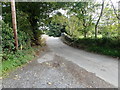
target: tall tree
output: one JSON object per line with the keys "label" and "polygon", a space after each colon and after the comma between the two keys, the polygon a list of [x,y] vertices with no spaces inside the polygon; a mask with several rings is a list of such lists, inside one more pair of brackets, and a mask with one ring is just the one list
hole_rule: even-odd
{"label": "tall tree", "polygon": [[39,28],[39,24],[37,24],[43,22],[44,24],[47,20],[48,18],[49,20],[49,14],[53,11],[58,9],[64,6],[64,4],[63,3],[51,2],[26,2],[28,3],[24,2],[20,3],[21,2],[17,3],[17,8],[22,11],[28,14],[28,19],[31,25],[31,27],[33,34],[33,38],[34,36],[33,42],[37,45],[41,44],[40,43],[39,41],[40,37],[41,33],[40,35],[41,31],[37,28]]}
{"label": "tall tree", "polygon": [[[86,30],[87,26],[87,22],[88,24],[87,15],[88,17],[87,12],[88,8],[87,10],[88,4],[88,2],[76,2],[71,4],[70,4],[69,8],[69,12],[70,16],[74,15],[75,16],[79,19],[79,21],[82,21],[83,30],[82,28],[82,30],[84,34],[85,39],[87,35],[87,28]],[[72,8],[71,9],[71,7],[72,7]],[[80,22],[80,23],[81,23],[81,22]]]}
{"label": "tall tree", "polygon": [[[114,6],[112,1],[110,0],[112,6],[114,11],[114,13],[119,21],[120,19],[119,14],[117,14],[117,12],[115,11],[117,11]],[[119,2],[118,5],[120,2],[120,0]]]}
{"label": "tall tree", "polygon": [[98,30],[97,30],[99,22],[102,16],[104,7],[104,0],[103,0],[102,5],[101,12],[99,17],[95,25],[95,38],[97,38],[97,36]]}

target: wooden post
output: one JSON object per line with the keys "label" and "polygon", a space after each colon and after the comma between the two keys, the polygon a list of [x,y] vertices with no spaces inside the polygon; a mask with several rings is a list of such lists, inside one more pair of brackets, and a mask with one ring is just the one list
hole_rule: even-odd
{"label": "wooden post", "polygon": [[16,13],[15,4],[15,0],[11,0],[11,5],[12,15],[12,19],[13,29],[15,42],[15,49],[18,50],[18,43],[17,30],[16,17]]}

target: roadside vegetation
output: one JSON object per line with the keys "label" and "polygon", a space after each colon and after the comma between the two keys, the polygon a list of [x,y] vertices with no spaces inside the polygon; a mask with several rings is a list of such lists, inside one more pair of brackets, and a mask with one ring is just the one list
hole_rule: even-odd
{"label": "roadside vegetation", "polygon": [[8,75],[8,71],[9,72],[16,69],[16,68],[20,67],[25,64],[31,62],[29,61],[34,60],[37,55],[38,52],[40,52],[41,48],[40,46],[35,46],[37,47],[33,47],[22,50],[17,51],[16,53],[12,52],[11,52],[7,54],[4,53],[2,59],[3,60],[2,63],[2,74],[0,74],[4,77]]}
{"label": "roadside vegetation", "polygon": [[[40,3],[36,2],[32,3],[33,2],[17,2],[15,3],[16,7],[16,15],[17,25],[18,43],[18,50],[16,50],[14,36],[12,21],[11,3],[9,2],[3,2],[2,5],[2,20],[0,20],[1,25],[0,30],[2,30],[2,43],[0,47],[1,47],[2,53],[0,53],[0,57],[2,57],[2,61],[0,65],[0,70],[3,72],[0,72],[0,77],[3,76],[5,76],[7,73],[8,72],[29,62],[29,61],[34,59],[38,51],[41,51],[42,46],[45,46],[44,41],[41,37],[42,33],[43,35],[42,29],[39,29],[40,26],[42,26],[42,23],[47,23],[47,17],[49,16],[48,13],[52,12],[52,11],[57,9],[63,6],[62,5],[61,3],[57,4],[57,3],[52,4],[54,3],[38,2]],[[35,9],[38,8],[40,9]]]}
{"label": "roadside vegetation", "polygon": [[3,51],[1,55],[2,57],[2,62],[0,66],[0,68],[2,72],[1,71],[0,76],[6,76],[8,72],[18,67],[22,66],[22,65],[27,63],[31,60],[35,58],[37,56],[36,53],[41,50],[41,49],[43,45],[42,40],[38,42],[40,42],[40,44],[38,45],[34,45],[36,44],[32,43],[31,38],[33,38],[29,36],[29,33],[27,33],[21,30],[18,31],[19,41],[19,50],[16,51],[14,45],[14,39],[12,29],[9,25],[2,21],[2,23],[1,21],[3,27],[2,28],[3,32],[2,30],[2,50],[3,48],[2,52]]}
{"label": "roadside vegetation", "polygon": [[62,39],[62,41],[68,45],[69,45],[76,48],[82,49],[87,51],[101,54],[111,56],[116,58],[120,58],[120,48],[119,47],[120,43],[117,39],[111,38],[100,38],[96,39],[92,38],[81,38],[76,40],[76,39],[71,38],[68,36],[67,35],[63,35],[61,39]]}
{"label": "roadside vegetation", "polygon": [[[111,0],[110,1],[106,1],[104,0],[104,1],[100,3],[94,2],[81,2],[71,3],[67,4],[67,11],[66,15],[59,12],[58,12],[52,17],[50,22],[52,25],[53,26],[48,25],[48,27],[51,29],[46,31],[50,33],[47,33],[48,35],[59,36],[64,32],[66,36],[67,38],[67,35],[69,39],[65,39],[68,43],[68,44],[78,48],[85,49],[89,51],[107,55],[115,57],[120,57],[120,28],[119,30],[120,24],[117,22],[120,20],[117,13],[118,13],[118,8],[115,6],[113,4]],[[65,9],[66,11],[66,6]],[[57,26],[57,30],[56,28]],[[59,27],[59,31],[58,29]]]}

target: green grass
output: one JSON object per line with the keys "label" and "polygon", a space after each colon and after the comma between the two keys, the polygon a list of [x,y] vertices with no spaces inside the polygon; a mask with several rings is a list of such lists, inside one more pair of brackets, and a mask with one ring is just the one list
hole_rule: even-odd
{"label": "green grass", "polygon": [[4,76],[3,77],[7,75],[7,73],[17,68],[18,67],[19,67],[25,64],[31,60],[33,60],[35,58],[37,50],[38,51],[39,50],[38,47],[33,47],[35,48],[31,48],[24,50],[20,50],[15,53],[16,54],[13,53],[3,54],[3,60],[1,65],[0,66],[2,73],[1,71],[0,76]]}

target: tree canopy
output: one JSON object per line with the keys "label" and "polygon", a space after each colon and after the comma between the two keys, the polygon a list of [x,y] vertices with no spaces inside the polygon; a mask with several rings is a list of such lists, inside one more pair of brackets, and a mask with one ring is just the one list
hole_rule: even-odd
{"label": "tree canopy", "polygon": [[[65,32],[67,34],[73,38],[79,39],[82,38],[116,38],[116,41],[117,39],[119,43],[118,36],[119,38],[119,28],[118,19],[116,16],[116,12],[117,12],[115,8],[111,2],[103,1],[102,3],[94,2],[16,2],[17,22],[18,35],[19,45],[19,49],[20,47],[24,48],[28,46],[27,45],[31,46],[36,45],[40,45],[41,43],[41,36],[44,32],[45,33],[51,36],[61,36],[61,33]],[[3,41],[4,45],[3,44],[3,49],[10,48],[8,49],[12,50],[15,48],[13,46],[14,44],[12,40],[10,40],[10,38],[13,39],[13,32],[11,31],[12,27],[12,23],[11,8],[10,2],[2,3],[2,16],[3,20],[0,22],[3,22],[4,30],[2,37],[3,37]]]}

